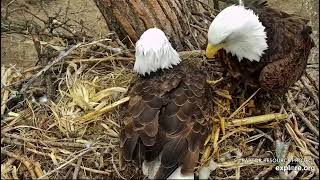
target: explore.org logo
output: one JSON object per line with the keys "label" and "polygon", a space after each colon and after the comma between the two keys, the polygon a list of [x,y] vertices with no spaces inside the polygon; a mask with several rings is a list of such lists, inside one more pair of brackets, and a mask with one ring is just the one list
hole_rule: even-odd
{"label": "explore.org logo", "polygon": [[315,169],[314,167],[302,166],[298,165],[294,166],[288,165],[286,166],[277,166],[276,165],[275,170],[280,171],[314,171]]}

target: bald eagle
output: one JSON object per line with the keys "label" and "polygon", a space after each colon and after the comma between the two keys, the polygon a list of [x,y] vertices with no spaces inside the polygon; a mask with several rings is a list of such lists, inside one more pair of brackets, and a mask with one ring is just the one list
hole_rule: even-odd
{"label": "bald eagle", "polygon": [[206,82],[206,74],[194,67],[181,61],[178,53],[174,50],[163,31],[156,28],[151,28],[144,32],[136,44],[134,71],[140,75],[138,80],[130,86],[128,93],[130,100],[125,106],[125,111],[120,136],[120,148],[125,160],[132,160],[142,167],[143,173],[151,179],[177,178],[194,179],[194,169],[198,161],[199,154],[203,148],[204,142],[212,128],[212,122],[209,118],[212,113],[212,105],[210,99],[210,91],[209,86]]}
{"label": "bald eagle", "polygon": [[211,24],[208,31],[208,43],[206,51],[207,58],[217,57],[226,68],[233,78],[244,80],[245,84],[254,87],[259,87],[268,92],[281,94],[286,92],[290,86],[300,79],[306,68],[309,54],[312,47],[314,47],[314,43],[310,36],[312,32],[311,27],[307,25],[308,21],[296,15],[287,13],[270,8],[265,1],[256,1],[249,4],[247,8],[242,5],[233,5],[222,10],[216,17]]}

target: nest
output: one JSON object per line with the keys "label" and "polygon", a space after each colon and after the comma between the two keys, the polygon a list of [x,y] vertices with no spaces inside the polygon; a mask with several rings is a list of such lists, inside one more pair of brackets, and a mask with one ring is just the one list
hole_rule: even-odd
{"label": "nest", "polygon": [[[116,45],[112,38],[78,44],[64,49],[62,44],[44,44],[45,48],[53,48],[60,53],[56,55],[45,65],[38,65],[34,67],[21,69],[15,66],[1,67],[1,161],[1,178],[5,179],[40,178],[60,179],[79,178],[83,179],[120,178],[143,178],[142,172],[133,163],[120,161],[119,149],[120,111],[121,105],[130,99],[126,95],[128,87],[138,77],[133,72],[134,55],[132,51]],[[205,166],[212,171],[209,178],[258,178],[262,177],[285,178],[304,178],[319,177],[319,154],[317,150],[319,145],[318,115],[319,99],[317,95],[318,89],[313,80],[307,75],[294,85],[285,96],[280,98],[262,97],[258,91],[236,94],[243,91],[237,86],[235,91],[230,92],[232,84],[222,77],[223,68],[216,61],[208,62],[200,51],[179,52],[183,60],[191,63],[195,63],[208,72],[208,80],[214,93],[215,114],[211,117],[214,123],[213,132],[208,138],[196,172],[200,171],[199,167]],[[276,168],[289,166],[305,168],[301,171],[281,171]]]}

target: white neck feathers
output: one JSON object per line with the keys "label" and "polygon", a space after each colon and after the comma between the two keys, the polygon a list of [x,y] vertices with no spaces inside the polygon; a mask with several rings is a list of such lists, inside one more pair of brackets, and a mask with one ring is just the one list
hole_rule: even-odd
{"label": "white neck feathers", "polygon": [[268,47],[266,38],[267,38],[265,28],[259,20],[259,18],[251,9],[247,9],[243,6],[238,6],[234,5],[226,8],[218,14],[212,23],[209,28],[208,35],[208,42],[215,45],[223,43],[223,48],[227,51],[238,57],[240,62],[244,57],[251,61],[259,61],[264,52]]}
{"label": "white neck feathers", "polygon": [[142,75],[149,74],[158,70],[163,69],[172,68],[172,66],[180,63],[180,58],[178,53],[174,50],[166,36],[162,30],[155,28],[151,28],[144,32],[136,44],[136,49],[135,56],[136,58],[134,66],[134,71]]}

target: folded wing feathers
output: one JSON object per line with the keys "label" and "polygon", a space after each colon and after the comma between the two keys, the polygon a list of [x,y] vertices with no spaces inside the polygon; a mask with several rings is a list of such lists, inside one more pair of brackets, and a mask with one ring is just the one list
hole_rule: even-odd
{"label": "folded wing feathers", "polygon": [[[202,73],[194,73],[195,71],[186,72],[178,68],[168,71],[167,74],[149,79],[141,79],[140,82],[145,86],[140,93],[132,92],[135,96],[131,97],[135,102],[129,102],[127,116],[125,121],[138,121],[131,124],[129,123],[123,128],[120,136],[121,142],[120,146],[124,153],[125,160],[134,160],[138,163],[146,159],[152,160],[162,152],[160,168],[156,174],[155,178],[166,178],[178,167],[182,165],[181,173],[192,173],[197,163],[200,150],[211,129],[210,121],[204,119],[205,115],[203,113],[202,107],[210,107],[208,104],[207,92],[205,88],[206,78]],[[137,156],[133,153],[137,153],[143,160],[133,159]],[[136,118],[129,118],[130,114]],[[141,152],[136,149],[139,147]]]}

